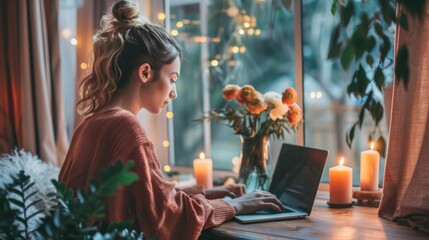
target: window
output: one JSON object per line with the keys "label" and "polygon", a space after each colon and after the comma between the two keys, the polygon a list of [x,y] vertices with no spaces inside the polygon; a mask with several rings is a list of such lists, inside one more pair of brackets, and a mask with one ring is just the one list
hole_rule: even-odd
{"label": "window", "polygon": [[[196,156],[201,151],[205,149],[214,161],[214,168],[222,170],[232,170],[232,158],[240,155],[241,145],[239,135],[234,135],[232,129],[220,122],[213,121],[206,127],[202,124],[197,125],[192,121],[199,118],[202,113],[214,108],[221,108],[227,103],[222,97],[222,90],[225,85],[230,83],[242,85],[251,84],[260,92],[274,91],[281,92],[287,87],[294,86],[295,71],[294,52],[294,18],[293,11],[285,8],[273,8],[270,1],[206,1],[206,5],[196,1],[191,2],[187,1],[172,0],[170,9],[171,17],[171,32],[180,42],[184,50],[184,58],[182,62],[181,77],[178,87],[179,100],[174,102],[174,111],[175,115],[174,124],[175,165],[191,166],[192,156]],[[286,141],[294,142],[294,135],[286,135]]]}
{"label": "window", "polygon": [[[222,107],[225,103],[221,95],[224,84],[232,83],[241,85],[250,83],[262,92],[282,89],[288,86],[294,86],[295,76],[295,47],[294,36],[296,24],[293,9],[280,6],[273,7],[273,1],[202,1],[188,1],[170,0],[171,31],[183,46],[185,58],[182,64],[181,84],[178,85],[179,101],[174,101],[174,112],[177,117],[174,120],[175,165],[191,166],[192,157],[205,148],[204,143],[210,146],[215,169],[231,170],[232,166],[231,159],[239,154],[241,146],[239,136],[234,135],[232,129],[220,123],[212,122],[206,128],[202,124],[196,125],[191,121],[199,118],[201,113],[209,109]],[[350,149],[346,146],[345,133],[356,120],[359,104],[356,99],[347,96],[345,89],[350,80],[351,72],[345,72],[338,63],[326,60],[331,30],[336,20],[330,13],[330,1],[303,1],[302,6],[302,52],[304,77],[302,85],[304,89],[303,98],[304,103],[305,145],[329,150],[328,161],[322,178],[322,182],[328,182],[328,168],[337,164],[339,156],[344,156],[348,165],[354,168],[354,185],[359,185],[359,165],[360,151],[367,149],[367,137],[372,129],[373,124],[370,120],[366,121]],[[361,4],[361,9],[372,10],[374,3],[368,2]],[[285,141],[294,143],[296,140],[294,135],[287,135]],[[388,134],[385,121],[380,124],[382,133]],[[206,91],[202,91],[205,80],[209,84]],[[384,169],[384,162],[382,158],[380,169]],[[274,149],[272,159],[276,158]],[[388,70],[393,75],[391,66]],[[381,170],[380,179],[384,178]]]}
{"label": "window", "polygon": [[[327,61],[327,54],[329,47],[332,28],[338,19],[334,19],[330,11],[331,1],[304,1],[302,8],[303,36],[304,88],[304,97],[305,109],[304,113],[305,123],[305,145],[329,150],[328,161],[321,182],[328,182],[329,178],[328,173],[329,167],[337,165],[340,156],[345,157],[347,165],[353,168],[353,183],[358,187],[360,178],[360,152],[368,149],[367,135],[372,131],[374,123],[367,117],[361,131],[357,133],[350,150],[345,141],[346,132],[358,118],[359,102],[354,98],[347,95],[346,89],[352,75],[352,70],[344,71],[338,62]],[[358,11],[374,9],[375,3],[370,1],[365,3],[354,5],[359,7]],[[384,119],[380,126],[382,133],[387,134],[386,123]],[[383,177],[384,162],[380,164],[380,183]],[[393,77],[393,66],[387,69],[391,77],[390,83]]]}

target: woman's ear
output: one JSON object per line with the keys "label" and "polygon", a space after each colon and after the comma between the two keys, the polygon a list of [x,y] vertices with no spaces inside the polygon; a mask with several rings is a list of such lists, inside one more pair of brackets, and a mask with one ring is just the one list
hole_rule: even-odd
{"label": "woman's ear", "polygon": [[138,69],[139,82],[143,83],[147,83],[149,81],[151,74],[151,68],[149,64],[145,63],[143,65],[142,63]]}

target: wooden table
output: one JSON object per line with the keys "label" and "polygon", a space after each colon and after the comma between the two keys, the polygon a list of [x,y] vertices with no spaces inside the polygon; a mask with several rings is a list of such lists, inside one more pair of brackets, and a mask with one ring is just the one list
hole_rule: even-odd
{"label": "wooden table", "polygon": [[401,226],[395,223],[382,218],[378,217],[376,208],[360,206],[353,206],[352,208],[340,209],[333,209],[328,207],[326,203],[328,198],[328,192],[319,192],[316,199],[311,215],[304,219],[278,221],[261,223],[245,224],[241,224],[234,221],[229,221],[215,228],[204,231],[200,239],[335,239],[401,239],[429,239],[429,235],[406,226]]}

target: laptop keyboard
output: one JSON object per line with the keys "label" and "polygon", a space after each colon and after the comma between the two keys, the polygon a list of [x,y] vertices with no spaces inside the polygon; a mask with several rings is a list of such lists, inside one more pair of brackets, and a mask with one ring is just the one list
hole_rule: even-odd
{"label": "laptop keyboard", "polygon": [[252,214],[257,215],[262,215],[273,214],[286,213],[293,212],[293,211],[287,208],[284,208],[284,210],[280,212],[278,212],[272,209],[264,209],[253,212]]}

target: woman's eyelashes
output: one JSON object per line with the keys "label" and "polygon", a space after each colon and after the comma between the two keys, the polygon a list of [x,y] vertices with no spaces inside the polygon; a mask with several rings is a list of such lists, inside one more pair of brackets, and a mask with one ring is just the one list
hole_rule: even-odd
{"label": "woman's eyelashes", "polygon": [[170,83],[173,84],[175,84],[178,78],[179,77],[174,77],[170,79]]}

